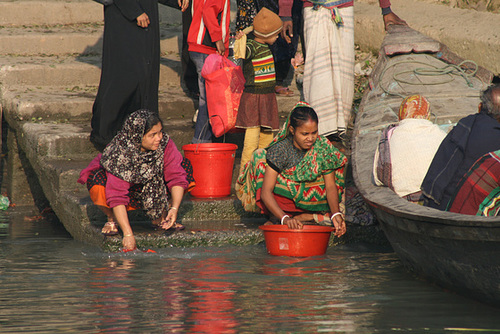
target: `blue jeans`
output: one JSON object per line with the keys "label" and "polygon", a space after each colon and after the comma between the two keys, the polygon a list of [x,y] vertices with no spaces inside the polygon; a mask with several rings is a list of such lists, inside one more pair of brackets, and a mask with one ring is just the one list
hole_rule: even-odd
{"label": "blue jeans", "polygon": [[201,71],[203,67],[205,60],[208,56],[208,54],[190,51],[189,54],[191,59],[195,64],[198,75],[199,95],[199,106],[197,120],[195,126],[195,130],[193,138],[191,142],[194,143],[211,143],[213,134],[211,126],[209,122],[208,109],[207,110],[206,98],[205,79],[201,75]]}

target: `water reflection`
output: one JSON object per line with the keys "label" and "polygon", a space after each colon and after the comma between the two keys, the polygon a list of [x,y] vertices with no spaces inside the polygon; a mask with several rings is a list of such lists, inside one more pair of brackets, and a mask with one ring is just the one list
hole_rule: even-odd
{"label": "water reflection", "polygon": [[191,301],[187,306],[190,311],[187,321],[190,325],[188,330],[200,333],[235,333],[238,326],[238,322],[234,316],[237,310],[234,303],[237,286],[226,277],[236,271],[228,269],[228,261],[220,258],[210,258],[202,262],[192,273],[192,278],[185,280],[190,284],[192,296]]}
{"label": "water reflection", "polygon": [[474,329],[486,329],[491,332],[500,329],[499,310],[444,291],[425,282],[417,280],[406,273],[393,253],[378,250],[369,245],[365,248],[342,247],[330,248],[325,256],[306,258],[273,257],[267,254],[264,246],[208,248],[174,248],[158,250],[156,254],[138,252],[123,254],[108,254],[78,243],[63,235],[48,237],[42,223],[23,222],[32,225],[28,228],[7,227],[7,235],[0,239],[0,333],[32,332],[137,333],[193,332],[198,333],[268,333],[283,332],[306,333],[326,332],[343,333],[367,333],[396,331],[431,332],[470,332]]}

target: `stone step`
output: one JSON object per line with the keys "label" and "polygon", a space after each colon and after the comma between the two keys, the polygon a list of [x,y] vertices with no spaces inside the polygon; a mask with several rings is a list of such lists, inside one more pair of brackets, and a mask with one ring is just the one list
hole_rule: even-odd
{"label": "stone step", "polygon": [[[52,26],[48,25],[39,26],[7,27],[0,29],[0,55],[20,55],[24,56],[33,55],[64,55],[68,54],[91,55],[100,55],[102,51],[103,25],[100,22],[99,23],[83,24],[61,25]],[[160,26],[160,49],[162,53],[178,53],[182,32],[182,26],[163,23]]]}
{"label": "stone step", "polygon": [[[48,87],[36,86],[13,86],[9,87],[2,87],[0,95],[0,101],[3,106],[4,113],[12,113],[18,120],[39,122],[44,121],[61,122],[65,123],[70,122],[90,122],[92,107],[97,90],[97,86],[54,86]],[[196,108],[197,102],[185,94],[181,87],[177,86],[161,86],[159,92],[159,110],[162,117],[185,119],[192,119]]]}
{"label": "stone step", "polygon": [[[65,55],[63,56],[48,57],[38,56],[6,56],[0,57],[0,82],[6,87],[17,85],[38,86],[98,86],[101,73],[101,60],[100,56],[79,56]],[[173,84],[180,85],[180,76],[181,68],[180,57],[176,54],[165,54],[160,59],[160,86]]]}
{"label": "stone step", "polygon": [[[29,121],[20,124],[18,131],[22,133],[34,154],[41,159],[46,159],[68,161],[85,160],[90,161],[98,153],[89,140],[90,126],[90,122],[52,122],[42,121],[36,122]],[[191,119],[172,118],[163,113],[159,113],[164,122],[165,130],[181,152],[184,145],[190,144],[193,137],[194,129],[194,124]],[[233,143],[238,146],[238,157],[243,145],[244,133],[232,133],[216,139],[215,142],[224,142]],[[6,114],[10,121],[11,114]]]}
{"label": "stone step", "polygon": [[20,130],[23,135],[23,139],[30,148],[30,150],[34,156],[38,157],[42,160],[46,159],[67,161],[78,160],[90,160],[98,153],[88,139],[90,130],[90,126],[81,126],[69,123],[37,123],[27,122],[21,125]]}
{"label": "stone step", "polygon": [[[63,25],[85,23],[102,23],[103,19],[103,6],[95,1],[87,0],[15,0],[11,1],[0,1],[0,26],[22,26],[45,25]],[[181,18],[180,11],[163,5],[159,5],[159,10],[160,22],[167,22],[171,24],[181,24]]]}

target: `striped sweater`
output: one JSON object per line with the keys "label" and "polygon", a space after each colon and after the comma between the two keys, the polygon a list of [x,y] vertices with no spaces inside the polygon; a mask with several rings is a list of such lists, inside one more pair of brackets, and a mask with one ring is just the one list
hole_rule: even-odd
{"label": "striped sweater", "polygon": [[257,42],[252,39],[248,39],[246,46],[246,57],[243,63],[243,71],[246,82],[244,91],[248,93],[259,94],[264,94],[273,93],[276,83],[276,76],[273,56],[268,45]]}

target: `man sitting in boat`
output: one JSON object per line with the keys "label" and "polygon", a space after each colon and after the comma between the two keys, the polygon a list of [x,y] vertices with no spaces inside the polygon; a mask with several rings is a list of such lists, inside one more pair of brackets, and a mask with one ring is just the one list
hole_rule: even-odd
{"label": "man sitting in boat", "polygon": [[481,156],[500,149],[500,85],[496,84],[490,86],[481,93],[481,101],[479,105],[479,112],[461,119],[442,142],[435,156],[423,181],[421,188],[425,197],[424,205],[442,210],[445,210],[461,178]]}
{"label": "man sitting in boat", "polygon": [[430,121],[430,106],[428,101],[423,95],[413,95],[404,99],[399,110],[399,123],[391,125],[383,130],[375,156],[373,174],[375,183],[380,186],[386,185],[400,196],[417,203],[421,198],[421,192],[420,187],[429,166],[442,140],[446,137],[446,133]]}
{"label": "man sitting in boat", "polygon": [[497,216],[500,210],[500,149],[498,151],[487,153],[475,162],[474,164],[461,179],[457,188],[450,200],[447,209],[448,211],[471,215],[486,216]]}
{"label": "man sitting in boat", "polygon": [[344,186],[344,167],[348,159],[324,137],[318,135],[318,117],[315,111],[307,104],[300,101],[294,108],[280,131],[266,149],[259,149],[254,152],[251,159],[245,166],[237,181],[236,192],[246,211],[262,212],[270,216],[270,220],[266,224],[280,223],[294,229],[302,229],[304,223],[315,221],[322,224],[335,225],[335,236],[342,236],[346,231],[346,226],[340,208],[340,203]]}

